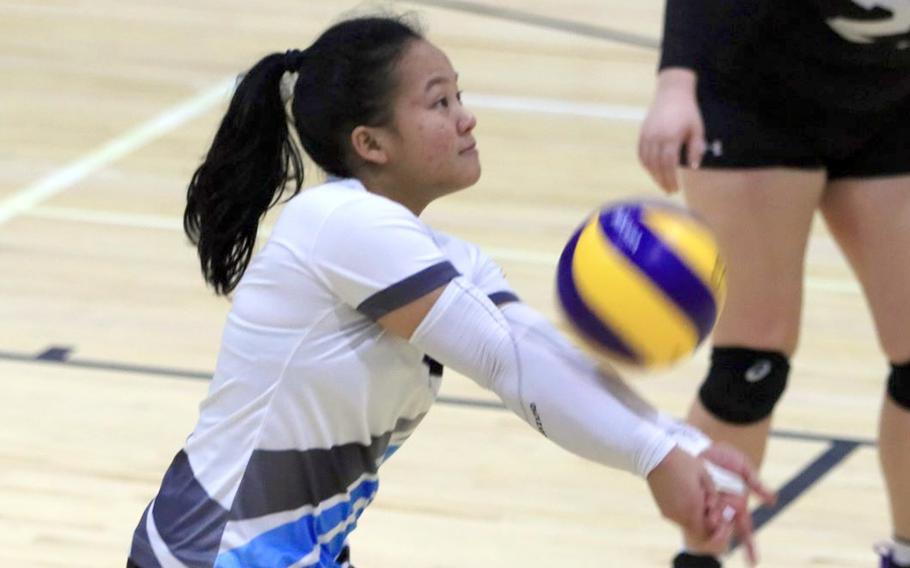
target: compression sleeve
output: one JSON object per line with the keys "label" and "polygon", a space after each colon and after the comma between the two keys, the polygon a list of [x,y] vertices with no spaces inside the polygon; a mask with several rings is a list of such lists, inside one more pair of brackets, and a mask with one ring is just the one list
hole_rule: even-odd
{"label": "compression sleeve", "polygon": [[496,304],[500,305],[512,301],[517,301],[518,297],[507,281],[502,268],[476,245],[453,236],[433,230],[434,238],[442,251],[460,273]]}
{"label": "compression sleeve", "polygon": [[482,293],[464,278],[460,277],[451,281],[410,338],[412,343],[435,359],[474,380],[483,387],[495,392],[511,410],[555,443],[581,457],[644,476],[657,466],[676,444],[659,426],[627,407],[605,387],[604,378],[593,365],[557,333],[550,333],[547,320],[525,305],[515,302],[504,305],[501,311]]}

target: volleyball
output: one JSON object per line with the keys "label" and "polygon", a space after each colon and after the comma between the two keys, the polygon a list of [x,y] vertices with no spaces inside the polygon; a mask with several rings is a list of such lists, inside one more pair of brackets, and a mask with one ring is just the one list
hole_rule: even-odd
{"label": "volleyball", "polygon": [[564,248],[557,267],[557,292],[559,303],[568,320],[584,339],[609,358],[627,364],[648,368],[666,366],[692,354],[711,331],[723,304],[725,293],[725,268],[711,229],[685,208],[664,201],[628,201],[605,205],[589,217],[574,233]]}

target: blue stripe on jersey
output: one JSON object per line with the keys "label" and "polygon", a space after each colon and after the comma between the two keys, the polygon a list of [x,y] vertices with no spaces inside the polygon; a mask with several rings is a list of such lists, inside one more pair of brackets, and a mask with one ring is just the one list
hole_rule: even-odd
{"label": "blue stripe on jersey", "polygon": [[[372,439],[370,445],[352,443],[323,449],[273,451],[255,450],[249,460],[230,512],[211,498],[195,476],[186,453],[182,449],[175,457],[165,476],[154,502],[154,521],[160,535],[174,556],[191,567],[210,567],[217,557],[223,530],[229,519],[239,520],[256,518],[271,514],[294,510],[306,506],[316,507],[323,501],[348,493],[348,489],[365,474],[375,474],[387,451],[392,434],[412,431],[425,415],[421,414],[412,418],[399,418],[393,430]],[[140,566],[151,568],[160,568],[149,543],[144,516],[134,534],[131,555]]]}
{"label": "blue stripe on jersey", "polygon": [[393,456],[396,451],[402,446],[398,445],[390,445],[387,449],[383,457],[383,463]]}
{"label": "blue stripe on jersey", "polygon": [[[379,485],[377,480],[365,480],[352,490],[344,500],[318,513],[312,513],[263,533],[244,545],[219,554],[214,564],[215,568],[241,568],[253,566],[287,567],[318,550],[321,558],[330,561],[327,565],[332,566],[344,547],[346,536],[356,527],[356,521],[366,506],[375,496]],[[338,533],[331,537],[327,536],[340,527]],[[321,561],[318,565],[326,565]]]}
{"label": "blue stripe on jersey", "polygon": [[442,261],[416,273],[382,290],[375,293],[365,300],[356,309],[373,320],[378,319],[386,314],[411,302],[444,285],[460,274],[449,261]]}
{"label": "blue stripe on jersey", "polygon": [[520,300],[518,296],[514,293],[510,291],[499,291],[489,295],[489,299],[497,306],[510,302],[519,302]]}

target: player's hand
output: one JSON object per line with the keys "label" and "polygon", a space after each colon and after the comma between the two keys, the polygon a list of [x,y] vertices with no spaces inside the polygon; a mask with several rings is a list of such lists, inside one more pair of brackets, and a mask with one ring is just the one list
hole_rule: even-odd
{"label": "player's hand", "polygon": [[695,87],[696,77],[694,72],[680,68],[668,68],[659,73],[656,93],[640,131],[638,151],[639,160],[659,186],[669,194],[679,190],[676,175],[682,147],[686,145],[688,165],[698,168],[706,147],[704,139],[704,123],[697,104]]}
{"label": "player's hand", "polygon": [[701,461],[676,447],[648,474],[647,481],[653,497],[663,517],[676,524],[687,534],[691,534],[700,541],[709,541],[724,537],[718,531],[725,530],[729,532],[729,523],[720,522],[720,510],[719,497],[710,476]]}
{"label": "player's hand", "polygon": [[[725,490],[723,484],[716,482],[719,498],[717,504],[723,520],[732,522],[732,533],[744,545],[749,562],[754,566],[758,561],[758,553],[754,542],[752,521],[748,505],[750,495],[754,494],[763,502],[770,505],[776,501],[776,495],[762,484],[748,458],[737,449],[725,444],[714,444],[700,454],[700,458],[723,469],[739,478],[743,485],[739,490]],[[711,543],[712,547],[717,543]]]}

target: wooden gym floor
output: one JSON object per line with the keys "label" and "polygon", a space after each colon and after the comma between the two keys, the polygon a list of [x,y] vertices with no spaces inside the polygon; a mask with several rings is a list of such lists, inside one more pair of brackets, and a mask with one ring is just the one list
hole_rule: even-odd
{"label": "wooden gym floor", "polygon": [[[186,183],[211,139],[235,76],[266,53],[309,45],[315,35],[348,9],[374,6],[345,1],[0,0],[0,337],[0,565],[20,567],[122,567],[133,528],[174,453],[191,429],[212,368],[228,303],[207,291],[179,225]],[[425,215],[430,224],[478,243],[500,261],[522,299],[556,319],[552,296],[555,258],[572,229],[596,206],[613,198],[661,195],[635,160],[637,129],[653,90],[662,1],[518,0],[464,2],[427,0],[385,4],[394,10],[419,12],[431,39],[447,51],[460,74],[466,102],[480,118],[477,133],[485,174],[477,186],[431,206]],[[412,439],[383,470],[383,487],[352,538],[355,564],[367,568],[413,568],[665,566],[679,545],[675,530],[660,519],[641,480],[582,461],[547,443],[468,380],[448,372],[442,398]],[[824,227],[817,222],[810,245],[803,338],[787,396],[780,405],[763,478],[784,493],[780,510],[756,512],[765,567],[872,567],[872,543],[888,534],[887,513],[874,447],[876,416],[886,369],[859,289]],[[706,349],[670,371],[628,377],[647,398],[674,415],[683,414],[706,366]],[[734,553],[727,566],[744,566],[742,554]]]}

